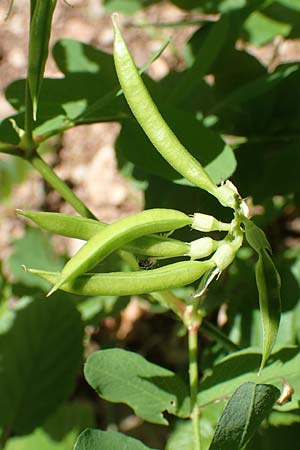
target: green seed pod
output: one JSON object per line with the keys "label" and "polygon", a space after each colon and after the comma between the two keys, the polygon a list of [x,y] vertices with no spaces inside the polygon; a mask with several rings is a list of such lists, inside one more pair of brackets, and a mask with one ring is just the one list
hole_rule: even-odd
{"label": "green seed pod", "polygon": [[[120,272],[108,273],[86,274],[80,276],[74,280],[65,282],[60,285],[60,289],[74,294],[91,296],[102,295],[117,295],[119,296],[144,294],[159,291],[172,289],[190,284],[199,279],[206,271],[211,269],[215,264],[211,261],[185,261],[172,264],[159,268],[147,271],[135,272]],[[38,276],[48,281],[55,286],[60,284],[60,273],[42,271],[33,269],[28,269],[29,272]]]}
{"label": "green seed pod", "polygon": [[39,95],[43,78],[44,70],[48,54],[48,50],[51,28],[52,19],[57,0],[36,0],[32,15],[30,26],[29,62],[28,75],[28,80],[30,92],[32,100],[34,120],[36,119],[36,115]]}
{"label": "green seed pod", "polygon": [[172,230],[186,226],[191,224],[191,218],[179,211],[167,209],[151,209],[126,217],[103,228],[82,247],[68,262],[63,269],[59,280],[49,293],[48,296],[66,282],[77,277],[90,269],[114,251],[131,241],[141,236],[155,232],[163,232]]}
{"label": "green seed pod", "polygon": [[229,231],[230,229],[231,224],[221,222],[212,216],[210,215],[199,213],[195,213],[193,217],[192,228],[196,230],[204,232],[219,231]]}
{"label": "green seed pod", "polygon": [[195,240],[190,243],[190,249],[188,255],[189,256],[190,256],[192,260],[203,258],[208,256],[212,254],[216,249],[219,244],[220,243],[216,241],[209,237],[205,237]]}
{"label": "green seed pod", "polygon": [[116,22],[114,17],[112,17],[114,32],[114,58],[117,74],[127,102],[133,114],[148,137],[154,146],[163,157],[174,169],[193,184],[215,195],[219,192],[217,187],[206,172],[198,160],[194,158],[180,142],[163,118],[157,108],[143,82]]}
{"label": "green seed pod", "polygon": [[[31,220],[41,227],[52,233],[72,238],[84,240],[89,240],[102,229],[108,225],[102,222],[96,220],[59,213],[17,210],[17,213]],[[123,249],[128,251],[137,255],[154,256],[157,258],[164,258],[182,256],[188,254],[190,245],[178,240],[156,235],[149,235],[137,239],[124,246]]]}

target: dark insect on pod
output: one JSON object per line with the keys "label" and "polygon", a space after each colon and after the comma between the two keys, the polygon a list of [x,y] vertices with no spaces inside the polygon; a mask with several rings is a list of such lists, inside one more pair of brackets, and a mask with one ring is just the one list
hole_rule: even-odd
{"label": "dark insect on pod", "polygon": [[146,258],[138,261],[138,266],[139,264],[140,269],[144,270],[148,270],[153,269],[156,264],[156,259],[152,258]]}

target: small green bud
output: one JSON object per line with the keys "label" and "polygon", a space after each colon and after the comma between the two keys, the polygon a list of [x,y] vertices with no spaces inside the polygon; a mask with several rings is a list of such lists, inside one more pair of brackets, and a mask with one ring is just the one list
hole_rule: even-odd
{"label": "small green bud", "polygon": [[218,220],[214,217],[213,216],[200,213],[195,213],[193,219],[192,228],[196,230],[204,232],[217,231],[229,231],[231,225],[227,223],[224,223]]}
{"label": "small green bud", "polygon": [[216,265],[219,269],[221,271],[222,271],[232,263],[235,257],[237,252],[242,244],[243,240],[243,236],[238,236],[236,239],[230,242],[229,241],[225,241],[220,245],[211,259]]}
{"label": "small green bud", "polygon": [[218,242],[209,237],[205,237],[193,241],[190,243],[190,247],[189,256],[190,256],[192,260],[203,258],[208,256],[212,254],[216,249],[218,245]]}

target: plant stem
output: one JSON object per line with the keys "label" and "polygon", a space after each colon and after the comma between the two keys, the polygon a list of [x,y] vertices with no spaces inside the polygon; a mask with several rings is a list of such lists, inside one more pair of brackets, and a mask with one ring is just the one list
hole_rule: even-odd
{"label": "plant stem", "polygon": [[78,212],[81,216],[98,220],[94,215],[78,197],[74,193],[66,184],[66,183],[59,178],[55,173],[51,167],[41,158],[37,152],[35,152],[27,159],[32,165],[53,188]]}
{"label": "plant stem", "polygon": [[241,350],[241,348],[236,344],[229,339],[225,334],[221,332],[219,328],[209,322],[205,320],[204,320],[202,324],[201,329],[202,333],[211,338],[223,346],[223,348],[227,350],[229,352],[235,352]]}
{"label": "plant stem", "polygon": [[24,134],[22,138],[22,148],[24,148],[27,154],[30,155],[32,151],[36,148],[36,144],[33,138],[34,119],[33,118],[33,106],[30,92],[28,79],[26,80],[25,97],[25,113]]}
{"label": "plant stem", "polygon": [[193,321],[188,327],[188,337],[189,359],[189,369],[190,391],[191,413],[192,424],[193,430],[194,446],[194,450],[201,450],[200,427],[199,421],[200,417],[200,410],[197,404],[197,399],[199,378],[198,359],[198,333],[200,324],[198,319],[198,321]]}

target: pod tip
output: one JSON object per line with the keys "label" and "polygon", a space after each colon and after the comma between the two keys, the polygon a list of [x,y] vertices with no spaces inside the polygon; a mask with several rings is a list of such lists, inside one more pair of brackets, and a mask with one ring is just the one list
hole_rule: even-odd
{"label": "pod tip", "polygon": [[49,297],[50,296],[59,289],[60,284],[56,284],[56,286],[55,284],[47,294],[46,297]]}

